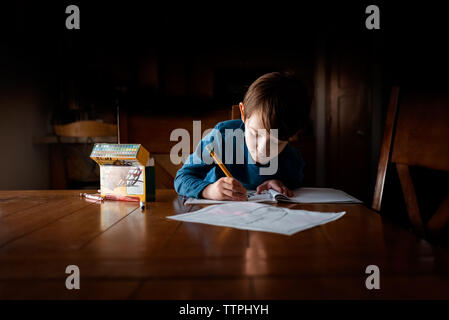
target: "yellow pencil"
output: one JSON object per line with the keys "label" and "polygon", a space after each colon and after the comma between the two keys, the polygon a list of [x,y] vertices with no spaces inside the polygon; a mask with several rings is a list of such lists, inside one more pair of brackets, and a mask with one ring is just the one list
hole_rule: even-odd
{"label": "yellow pencil", "polygon": [[232,177],[232,176],[225,166],[215,154],[213,150],[207,144],[206,148],[207,150],[210,154],[213,159],[221,169],[226,176],[228,177]]}

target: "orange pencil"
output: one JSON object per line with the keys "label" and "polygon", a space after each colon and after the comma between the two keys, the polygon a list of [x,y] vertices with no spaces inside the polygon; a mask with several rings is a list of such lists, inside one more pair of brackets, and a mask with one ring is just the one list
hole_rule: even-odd
{"label": "orange pencil", "polygon": [[232,176],[225,166],[218,157],[217,158],[213,150],[207,144],[206,148],[207,150],[210,154],[213,159],[227,177],[232,177]]}

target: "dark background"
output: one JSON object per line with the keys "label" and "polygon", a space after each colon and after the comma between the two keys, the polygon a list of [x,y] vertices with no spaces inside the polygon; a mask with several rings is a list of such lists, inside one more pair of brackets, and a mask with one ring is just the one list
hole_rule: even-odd
{"label": "dark background", "polygon": [[[231,1],[183,2],[128,1],[117,3],[106,1],[47,2],[16,1],[2,4],[0,20],[0,138],[2,175],[0,189],[34,189],[51,188],[48,145],[37,143],[40,137],[53,134],[52,125],[90,119],[113,123],[116,119],[116,103],[133,114],[178,118],[192,116],[202,119],[241,101],[248,85],[263,73],[274,71],[292,71],[305,82],[314,98],[310,125],[303,137],[301,151],[308,164],[305,184],[312,186],[326,186],[340,188],[370,203],[373,191],[379,153],[389,95],[392,86],[411,87],[436,86],[446,90],[449,68],[447,42],[447,13],[443,4],[427,1],[419,4],[386,1],[364,2],[235,2]],[[65,7],[74,3],[80,7],[81,30],[66,30],[65,25]],[[394,169],[389,171],[387,204],[402,212]],[[370,3],[380,7],[380,30],[366,30],[365,25],[365,9]],[[434,186],[448,177],[438,173],[431,175],[423,172],[420,179],[435,178]]]}

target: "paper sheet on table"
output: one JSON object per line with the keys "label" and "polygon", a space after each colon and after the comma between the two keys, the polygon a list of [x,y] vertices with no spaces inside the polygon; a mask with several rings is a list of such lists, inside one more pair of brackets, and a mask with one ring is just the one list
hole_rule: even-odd
{"label": "paper sheet on table", "polygon": [[[278,202],[308,203],[361,203],[361,201],[350,195],[340,190],[329,188],[299,188],[294,190],[294,196],[290,197],[285,196],[276,191],[271,189],[264,193],[258,194],[254,191],[247,191],[248,201],[255,202],[277,203]],[[208,204],[229,203],[232,201],[225,201],[205,199],[200,199],[190,198],[186,200],[185,204]]]}
{"label": "paper sheet on table", "polygon": [[167,218],[180,221],[192,222],[250,230],[270,232],[288,235],[336,220],[343,216],[346,212],[336,212],[336,213],[308,211],[304,210],[296,210],[252,202],[229,202],[225,204],[209,206],[193,212],[166,217]]}

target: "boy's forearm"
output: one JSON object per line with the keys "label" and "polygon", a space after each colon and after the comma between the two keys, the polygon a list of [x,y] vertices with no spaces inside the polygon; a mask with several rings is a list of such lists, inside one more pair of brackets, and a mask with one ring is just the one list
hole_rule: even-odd
{"label": "boy's forearm", "polygon": [[210,182],[194,176],[184,175],[181,176],[177,176],[174,183],[176,192],[181,195],[188,197],[201,198],[201,193],[208,184],[212,183]]}

